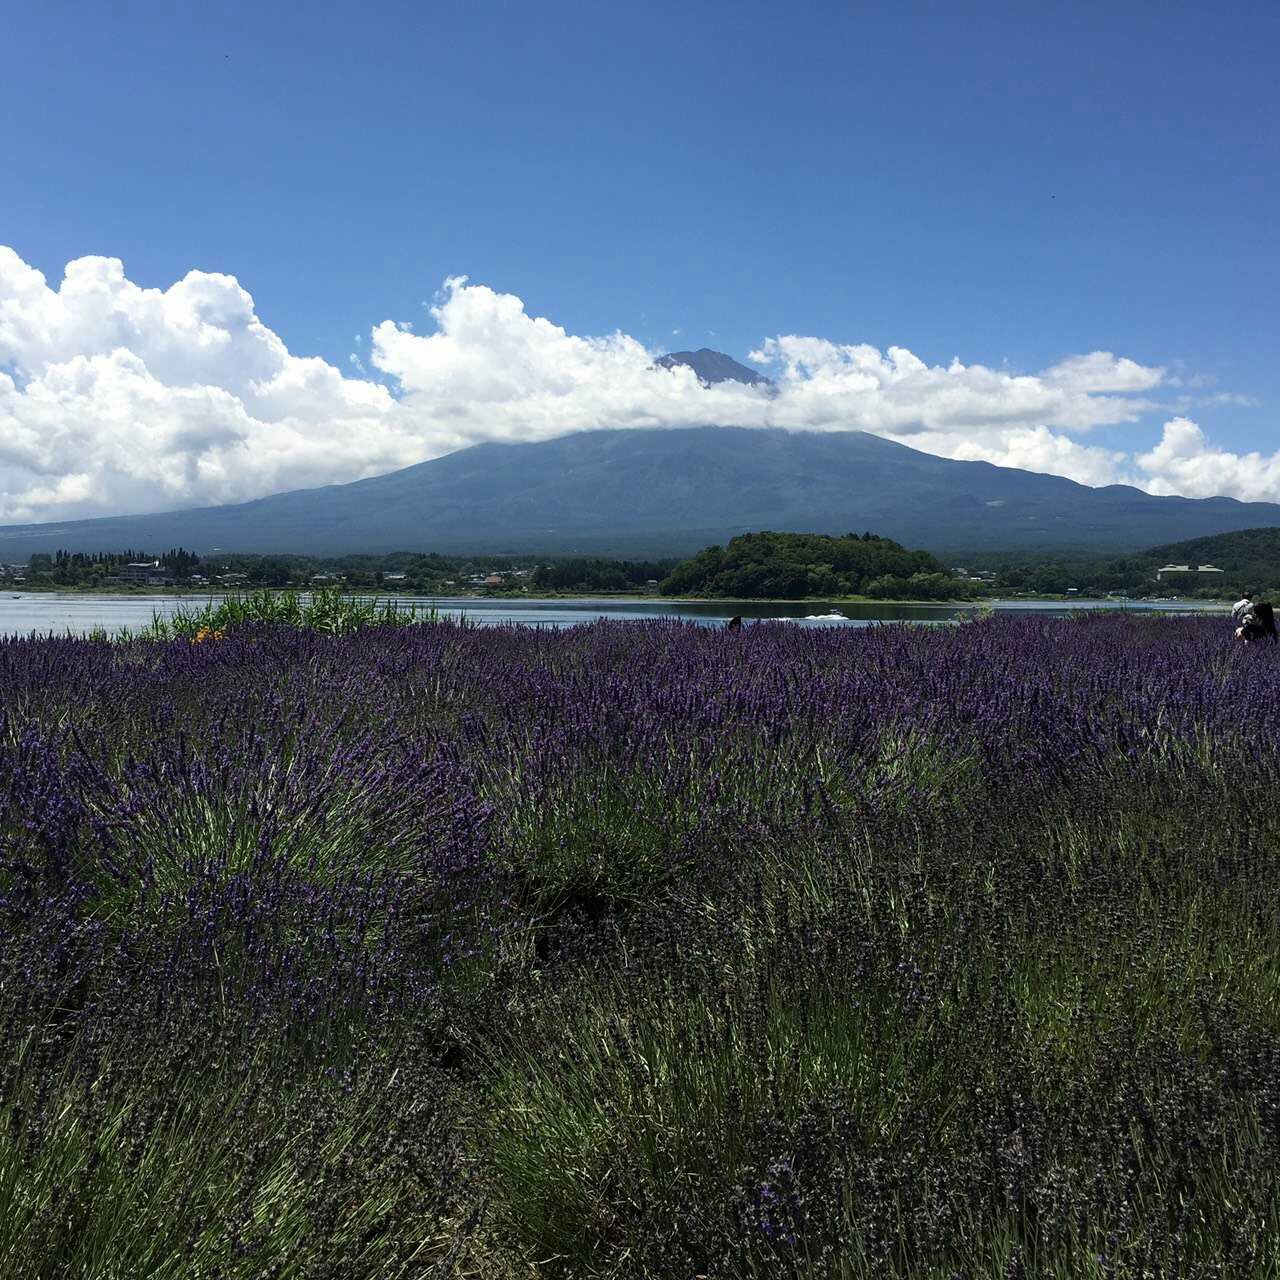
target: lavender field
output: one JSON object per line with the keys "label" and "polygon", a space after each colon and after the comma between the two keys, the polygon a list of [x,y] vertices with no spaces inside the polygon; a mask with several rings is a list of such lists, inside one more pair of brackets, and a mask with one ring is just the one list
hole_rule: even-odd
{"label": "lavender field", "polygon": [[1280,652],[1234,646],[1221,619],[1094,616],[832,631],[605,622],[561,631],[438,624],[370,627],[349,635],[249,624],[193,639],[0,641],[0,1275],[7,1277],[812,1277],[1242,1277],[1280,1274],[1280,751]]}

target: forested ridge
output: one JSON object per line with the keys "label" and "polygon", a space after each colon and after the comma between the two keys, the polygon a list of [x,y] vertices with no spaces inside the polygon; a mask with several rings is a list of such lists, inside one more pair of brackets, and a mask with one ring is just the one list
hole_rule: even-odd
{"label": "forested ridge", "polygon": [[690,595],[750,599],[786,599],[864,595],[879,598],[948,599],[965,595],[965,588],[939,559],[928,552],[908,549],[895,541],[870,533],[836,536],[765,531],[736,536],[725,546],[710,546],[679,564],[661,584],[662,594],[672,596]]}

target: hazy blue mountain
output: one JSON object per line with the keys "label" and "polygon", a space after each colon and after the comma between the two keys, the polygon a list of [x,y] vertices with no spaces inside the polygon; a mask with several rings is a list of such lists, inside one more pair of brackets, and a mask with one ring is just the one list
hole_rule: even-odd
{"label": "hazy blue mountain", "polygon": [[870,530],[914,547],[947,553],[988,549],[1127,550],[1244,528],[1280,525],[1280,505],[1152,496],[1128,486],[1092,488],[1055,476],[940,458],[862,432],[810,433],[706,426],[688,428],[591,431],[533,444],[483,444],[388,474],[343,485],[289,492],[238,505],[140,516],[0,528],[0,560],[20,560],[35,551],[187,548],[281,552],[535,550],[551,553],[677,554],[751,530],[840,533]]}
{"label": "hazy blue mountain", "polygon": [[665,369],[677,365],[684,365],[693,369],[702,383],[709,386],[723,381],[735,381],[751,385],[772,385],[769,379],[723,353],[705,348],[694,351],[685,351],[670,353],[659,358],[655,363]]}

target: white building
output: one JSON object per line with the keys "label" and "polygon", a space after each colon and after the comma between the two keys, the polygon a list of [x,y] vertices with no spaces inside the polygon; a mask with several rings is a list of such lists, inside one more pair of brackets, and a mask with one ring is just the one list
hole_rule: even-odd
{"label": "white building", "polygon": [[157,585],[172,581],[171,577],[158,561],[136,562],[121,566],[116,575],[121,582],[145,585]]}
{"label": "white building", "polygon": [[1207,564],[1202,565],[1178,564],[1168,564],[1157,570],[1157,580],[1163,580],[1167,577],[1177,576],[1206,575],[1216,575],[1225,573],[1223,569]]}

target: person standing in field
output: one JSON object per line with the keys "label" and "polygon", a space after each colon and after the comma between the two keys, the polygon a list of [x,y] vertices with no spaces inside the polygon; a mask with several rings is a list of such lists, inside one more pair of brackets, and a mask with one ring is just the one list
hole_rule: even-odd
{"label": "person standing in field", "polygon": [[1242,596],[1232,607],[1231,613],[1233,625],[1237,638],[1242,638],[1242,630],[1254,608],[1254,592],[1246,591]]}
{"label": "person standing in field", "polygon": [[1269,638],[1273,644],[1277,643],[1278,637],[1273,607],[1269,602],[1260,601],[1253,604],[1252,608],[1244,615],[1245,621],[1237,631],[1237,636],[1246,643]]}

